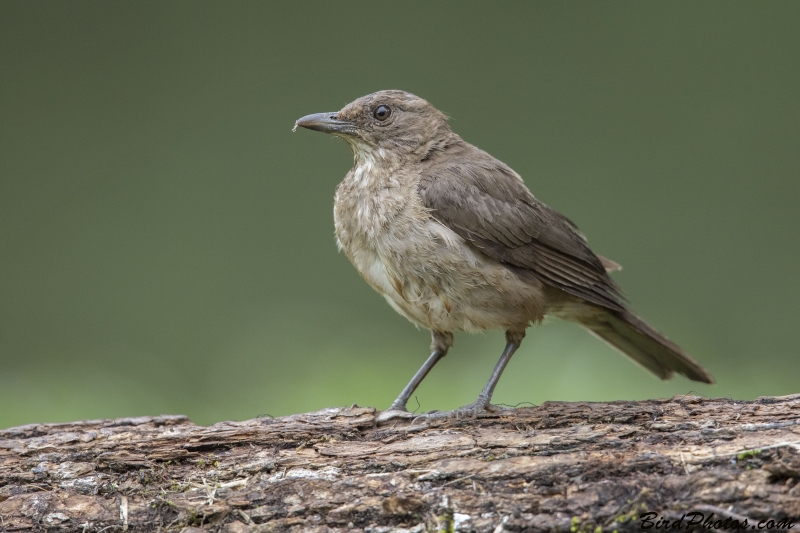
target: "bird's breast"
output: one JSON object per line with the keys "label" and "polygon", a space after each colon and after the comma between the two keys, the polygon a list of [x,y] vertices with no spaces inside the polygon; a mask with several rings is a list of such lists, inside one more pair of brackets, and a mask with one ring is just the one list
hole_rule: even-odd
{"label": "bird's breast", "polygon": [[393,173],[377,171],[371,161],[367,160],[350,171],[337,188],[334,205],[334,218],[337,236],[344,251],[352,247],[377,246],[392,224],[404,223],[397,218],[402,216],[409,204],[412,184]]}
{"label": "bird's breast", "polygon": [[356,168],[350,172],[337,189],[334,208],[336,234],[339,246],[364,279],[389,302],[396,311],[420,326],[441,331],[500,329],[538,319],[541,289],[520,279],[510,271],[472,247],[454,232],[434,219],[424,206],[413,181],[402,176],[372,176]]}

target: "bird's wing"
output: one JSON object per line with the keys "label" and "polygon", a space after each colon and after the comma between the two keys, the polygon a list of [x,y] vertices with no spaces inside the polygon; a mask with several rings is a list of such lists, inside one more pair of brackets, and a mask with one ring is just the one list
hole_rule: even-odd
{"label": "bird's wing", "polygon": [[467,157],[454,157],[432,166],[424,172],[418,188],[422,201],[435,219],[452,230],[488,256],[503,263],[535,272],[543,281],[566,292],[606,308],[621,311],[625,309],[625,300],[619,288],[608,275],[602,262],[591,250],[575,224],[565,217],[536,199],[513,170],[484,152],[476,150]]}

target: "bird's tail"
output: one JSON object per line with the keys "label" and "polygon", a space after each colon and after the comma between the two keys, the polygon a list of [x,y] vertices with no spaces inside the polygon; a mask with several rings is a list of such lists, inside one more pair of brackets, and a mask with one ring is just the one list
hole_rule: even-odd
{"label": "bird's tail", "polygon": [[591,318],[583,318],[578,321],[593,333],[658,376],[662,379],[669,379],[676,371],[692,380],[705,383],[714,383],[714,378],[678,346],[653,329],[642,320],[628,311],[604,310],[600,313],[592,313]]}

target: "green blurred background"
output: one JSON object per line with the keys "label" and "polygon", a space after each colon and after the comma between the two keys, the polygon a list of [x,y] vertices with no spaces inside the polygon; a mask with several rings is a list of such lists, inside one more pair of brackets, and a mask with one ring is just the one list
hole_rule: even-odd
{"label": "green blurred background", "polygon": [[[417,93],[450,115],[455,132],[514,167],[539,198],[571,217],[587,233],[594,250],[625,265],[617,277],[639,314],[686,348],[716,376],[718,384],[710,387],[679,378],[662,383],[574,325],[553,321],[532,330],[497,389],[496,402],[639,399],[689,393],[744,399],[800,392],[800,2],[562,2],[475,3],[459,2],[2,2],[0,8],[0,425],[181,412],[199,423],[293,413],[352,403],[386,408],[428,354],[429,333],[414,329],[367,286],[333,243],[332,195],[353,161],[345,143],[314,132],[290,133],[294,120],[307,113],[336,110],[361,95],[391,87]],[[503,347],[502,333],[457,336],[454,348],[416,393],[423,410],[453,408],[475,399]]]}

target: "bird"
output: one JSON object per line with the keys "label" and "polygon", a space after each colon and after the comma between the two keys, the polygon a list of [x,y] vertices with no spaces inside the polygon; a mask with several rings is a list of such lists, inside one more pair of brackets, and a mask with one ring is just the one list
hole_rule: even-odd
{"label": "bird", "polygon": [[506,345],[488,381],[475,401],[456,410],[426,413],[429,418],[472,416],[499,409],[490,400],[504,370],[525,336],[526,329],[551,316],[577,323],[660,378],[668,379],[676,372],[694,381],[712,384],[714,378],[689,355],[633,313],[624,294],[608,273],[620,268],[618,264],[593,252],[579,228],[569,219],[537,199],[514,170],[453,132],[444,113],[414,94],[398,90],[383,90],[359,98],[335,112],[309,114],[297,120],[295,126],[326,133],[344,140],[353,151],[354,165],[335,190],[334,221],[337,245],[371,287],[381,294],[393,309],[413,323],[431,331],[431,354],[380,419],[410,417],[406,403],[429,372],[451,349],[455,332],[505,331]]}

